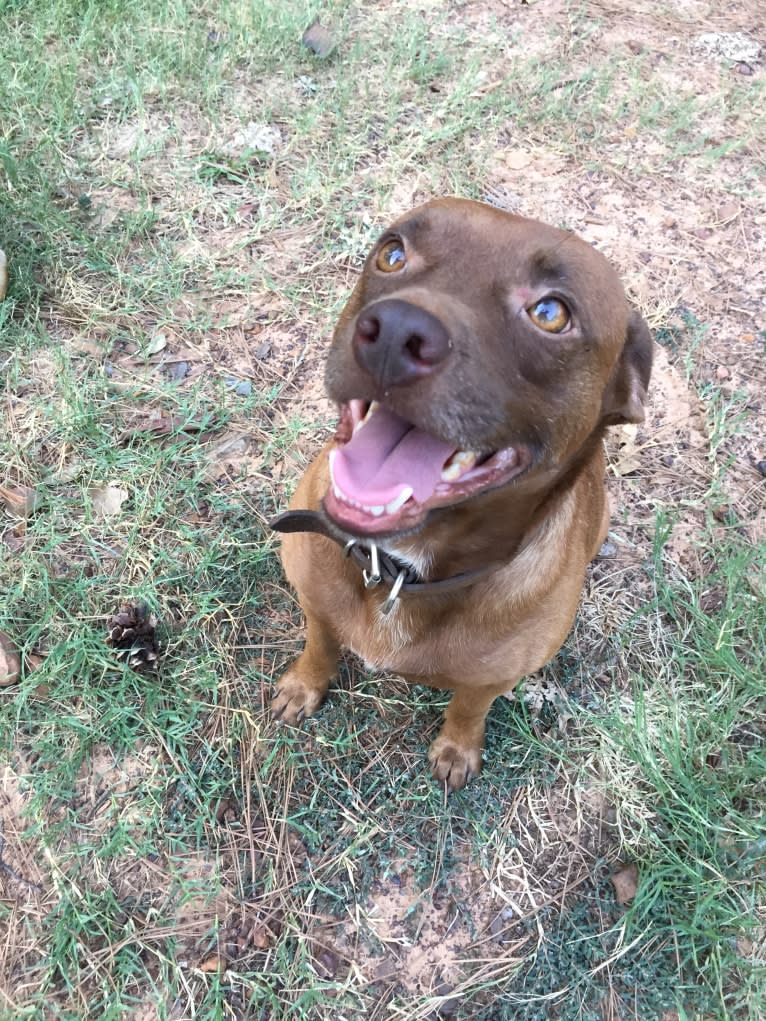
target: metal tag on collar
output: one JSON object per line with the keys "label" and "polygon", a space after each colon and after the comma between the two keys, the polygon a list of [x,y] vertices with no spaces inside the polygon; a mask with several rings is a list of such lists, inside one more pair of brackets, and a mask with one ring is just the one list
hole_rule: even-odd
{"label": "metal tag on collar", "polygon": [[388,595],[381,608],[382,615],[387,615],[393,608],[398,598],[399,592],[404,582],[406,571],[402,570],[398,575]]}
{"label": "metal tag on collar", "polygon": [[363,569],[363,577],[366,589],[372,588],[380,584],[382,578],[380,573],[380,569],[377,545],[372,542],[369,545],[371,564],[371,572],[369,573]]}

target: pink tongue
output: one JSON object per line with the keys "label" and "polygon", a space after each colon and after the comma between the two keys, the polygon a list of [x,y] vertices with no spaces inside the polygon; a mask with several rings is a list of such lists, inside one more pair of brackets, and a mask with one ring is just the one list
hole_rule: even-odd
{"label": "pink tongue", "polygon": [[396,498],[405,486],[411,486],[415,500],[422,502],[433,494],[445,462],[455,449],[454,445],[442,441],[417,428],[384,407],[379,406],[364,425],[357,429],[349,442],[336,450],[333,465],[333,482],[348,498],[367,506],[385,505]]}

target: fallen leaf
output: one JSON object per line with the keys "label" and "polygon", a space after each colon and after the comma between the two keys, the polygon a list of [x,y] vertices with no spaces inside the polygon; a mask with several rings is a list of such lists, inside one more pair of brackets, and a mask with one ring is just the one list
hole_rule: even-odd
{"label": "fallen leaf", "polygon": [[6,486],[0,485],[0,501],[5,504],[6,509],[16,516],[27,518],[32,515],[39,505],[40,501],[39,494],[32,488],[22,485],[10,485]]}
{"label": "fallen leaf", "polygon": [[45,660],[46,656],[36,653],[30,653],[25,656],[25,672],[30,673],[39,668]]}
{"label": "fallen leaf", "polygon": [[760,55],[761,47],[755,38],[740,32],[715,32],[698,35],[692,42],[692,48],[701,52],[708,56],[730,61],[751,64],[757,62]]}
{"label": "fallen leaf", "polygon": [[145,346],[143,350],[143,354],[150,356],[154,355],[164,350],[167,345],[168,341],[167,335],[161,332],[156,332],[151,338]]}
{"label": "fallen leaf", "polygon": [[102,486],[90,488],[88,492],[91,500],[94,512],[99,517],[109,517],[118,515],[121,511],[122,505],[129,497],[129,492],[111,483]]}
{"label": "fallen leaf", "polygon": [[20,657],[14,645],[5,633],[0,631],[0,686],[7,686],[16,683],[20,677]]}
{"label": "fallen leaf", "polygon": [[226,968],[226,963],[224,959],[217,955],[214,955],[201,962],[198,967],[200,971],[207,973],[223,972]]}
{"label": "fallen leaf", "polygon": [[268,927],[260,924],[256,924],[251,931],[248,938],[249,943],[258,949],[267,949],[274,943],[274,935]]}
{"label": "fallen leaf", "polygon": [[236,211],[238,216],[243,219],[249,218],[253,212],[257,209],[256,203],[251,202],[249,203],[245,203],[239,206]]}
{"label": "fallen leaf", "polygon": [[615,874],[610,878],[615,890],[615,899],[618,904],[622,905],[628,903],[635,897],[638,886],[639,874],[637,865],[632,863],[623,867]]}
{"label": "fallen leaf", "polygon": [[250,396],[252,389],[252,383],[248,380],[240,380],[235,377],[227,377],[225,380],[225,384],[227,388],[233,390],[238,396]]}
{"label": "fallen leaf", "polygon": [[336,41],[331,31],[316,19],[304,32],[302,38],[302,43],[316,55],[321,59],[326,59],[334,49],[336,45]]}
{"label": "fallen leaf", "polygon": [[1,540],[11,553],[15,553],[23,550],[30,540],[25,533],[25,526],[21,532],[16,528],[9,528],[3,532]]}
{"label": "fallen leaf", "polygon": [[123,442],[128,439],[138,436],[149,434],[160,436],[168,435],[175,432],[182,432],[187,433],[200,432],[206,428],[206,424],[199,420],[187,419],[183,416],[169,414],[161,412],[138,418],[120,434],[119,441]]}
{"label": "fallen leaf", "polygon": [[394,957],[385,956],[376,966],[374,972],[374,981],[389,981],[396,978],[402,967]]}
{"label": "fallen leaf", "polygon": [[68,462],[60,463],[56,469],[52,471],[48,479],[49,484],[63,485],[68,484],[76,479],[83,473],[85,466],[79,459],[75,458]]}
{"label": "fallen leaf", "polygon": [[282,135],[278,128],[268,124],[263,124],[250,121],[233,135],[231,139],[222,146],[221,150],[224,154],[235,160],[241,159],[247,154],[259,154],[263,156],[272,156],[274,152],[282,143]]}
{"label": "fallen leaf", "polygon": [[618,443],[619,450],[616,458],[610,461],[610,467],[616,476],[624,476],[640,469],[643,463],[640,454],[640,448],[637,442],[637,426],[633,424],[626,424],[620,428]]}
{"label": "fallen leaf", "polygon": [[4,251],[0,248],[0,302],[5,298],[7,291],[8,278],[7,263],[7,258]]}
{"label": "fallen leaf", "polygon": [[75,354],[93,357],[99,359],[104,357],[107,352],[107,346],[92,340],[86,339],[79,339],[71,343],[70,347]]}

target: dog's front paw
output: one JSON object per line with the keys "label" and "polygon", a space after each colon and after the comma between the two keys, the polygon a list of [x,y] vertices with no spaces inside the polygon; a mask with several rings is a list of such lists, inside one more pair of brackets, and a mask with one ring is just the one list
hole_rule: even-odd
{"label": "dog's front paw", "polygon": [[446,737],[439,735],[431,745],[428,758],[434,778],[446,784],[448,790],[453,791],[463,788],[469,780],[479,775],[482,761],[482,747],[478,745],[461,745]]}
{"label": "dog's front paw", "polygon": [[320,707],[326,692],[326,685],[319,687],[314,686],[289,671],[277,683],[275,694],[271,703],[271,711],[275,719],[286,723],[292,726],[297,726],[307,717],[312,715]]}

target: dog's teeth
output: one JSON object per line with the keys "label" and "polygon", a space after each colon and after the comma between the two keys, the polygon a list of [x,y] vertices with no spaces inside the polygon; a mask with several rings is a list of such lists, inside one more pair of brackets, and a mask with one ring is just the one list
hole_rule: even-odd
{"label": "dog's teeth", "polygon": [[387,513],[394,513],[397,511],[409,500],[413,493],[412,487],[404,487],[397,497],[384,506]]}
{"label": "dog's teeth", "polygon": [[373,400],[362,418],[356,424],[353,428],[354,433],[361,429],[365,424],[365,423],[370,421],[370,417],[379,405],[377,400]]}
{"label": "dog's teeth", "polygon": [[441,472],[441,480],[448,482],[455,481],[474,466],[479,456],[474,451],[459,451],[451,457],[447,465]]}
{"label": "dog's teeth", "polygon": [[376,505],[365,509],[372,513],[372,515],[378,517],[382,515],[385,509],[383,505]]}

